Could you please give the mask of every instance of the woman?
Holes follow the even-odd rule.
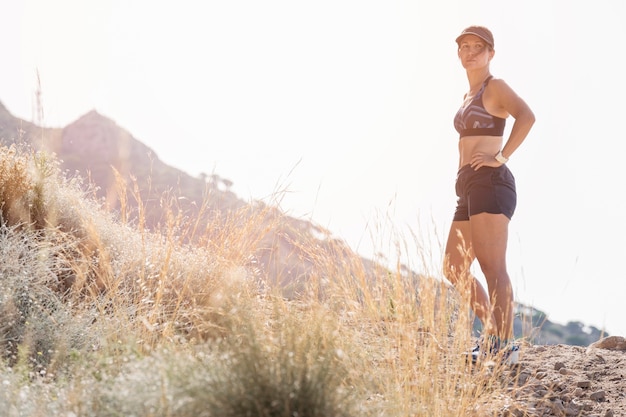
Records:
[[[508,363],[515,363],[518,347],[511,343],[513,339],[513,292],[506,266],[506,251],[508,235],[508,226],[516,205],[515,179],[505,164],[526,138],[535,120],[534,114],[523,100],[501,79],[493,78],[490,72],[490,63],[494,56],[494,39],[490,30],[481,26],[469,26],[456,38],[459,59],[466,72],[470,90],[465,94],[463,104],[455,116],[454,124],[459,134],[459,168],[456,185],[458,202],[447,243],[444,267],[446,278],[462,292],[467,291],[473,311],[483,324],[483,342],[471,353],[474,361],[489,353],[502,352]],[[478,261],[487,283],[487,292],[470,271],[470,266],[474,260]],[[503,138],[505,120],[510,114],[515,120],[508,139]]]

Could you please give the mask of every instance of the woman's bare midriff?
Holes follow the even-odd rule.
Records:
[[[478,153],[482,153],[495,156],[501,149],[503,141],[503,137],[493,136],[467,136],[461,138],[459,141],[459,153],[460,157],[459,164],[459,168],[471,163],[472,156]]]

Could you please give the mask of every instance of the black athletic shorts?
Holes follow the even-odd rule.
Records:
[[[489,167],[483,167],[476,171],[469,165],[465,165],[458,171],[456,183],[456,193],[458,197],[457,205],[454,216],[454,221],[462,221],[469,220],[470,216],[481,213],[503,214],[511,220],[516,207],[517,197],[514,176],[505,164],[497,168]]]

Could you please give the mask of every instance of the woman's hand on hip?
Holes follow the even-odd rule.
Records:
[[[487,153],[478,152],[473,155],[470,162],[471,166],[475,171],[485,166],[493,167],[495,168],[499,167],[504,164],[499,162],[495,159],[495,155],[485,154]]]

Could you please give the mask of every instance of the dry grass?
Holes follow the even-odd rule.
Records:
[[[298,297],[287,301],[277,288],[261,291],[256,271],[245,266],[266,233],[281,225],[273,209],[260,205],[214,217],[214,223],[201,224],[180,214],[172,203],[166,224],[158,234],[142,228],[141,209],[135,222],[125,210],[116,218],[102,210],[77,179],[64,179],[50,158],[12,148],[0,150],[0,196],[3,202],[0,235],[0,385],[0,408],[9,416],[291,416],[440,416],[493,415],[480,406],[501,392],[499,374],[492,369],[469,369],[461,353],[470,345],[470,316],[458,307],[455,295],[436,277],[415,276],[402,268],[390,270],[381,267],[372,279],[357,256],[348,254],[343,247],[308,251],[318,271]],[[183,244],[191,234],[198,245]],[[123,183],[119,194],[127,194]]]

